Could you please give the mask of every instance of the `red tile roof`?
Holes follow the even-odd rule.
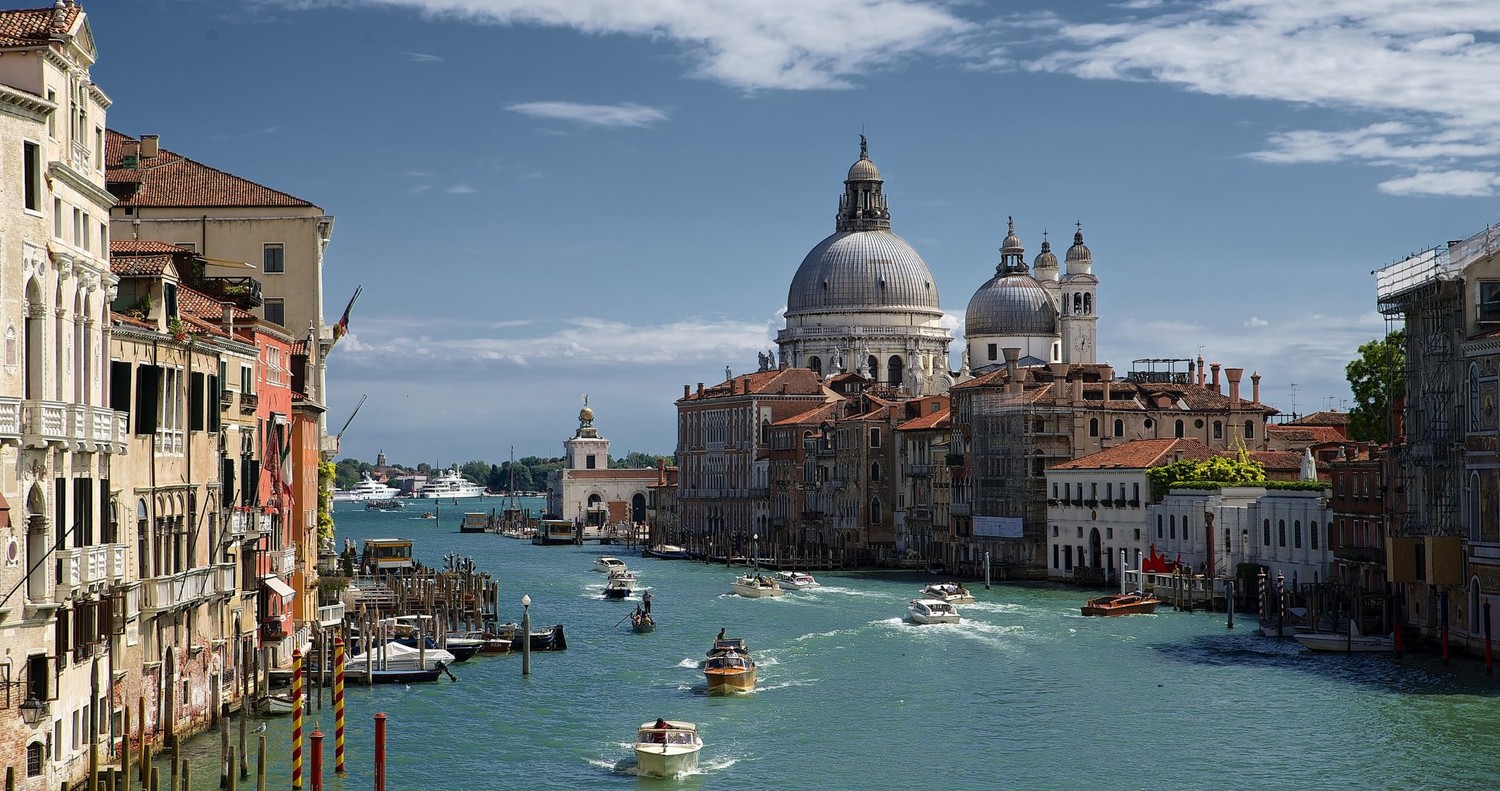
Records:
[[[1267,438],[1286,442],[1316,444],[1335,443],[1348,439],[1342,427],[1324,425],[1287,423],[1289,424],[1267,424],[1266,429]]]
[[[950,411],[947,407],[936,412],[917,417],[900,424],[896,429],[904,431],[939,429],[951,426]]]
[[[773,424],[778,426],[789,425],[795,425],[814,424],[837,419],[840,404],[824,404],[797,415],[782,419]]]
[[[165,254],[182,253],[185,249],[178,246],[156,241],[136,240],[110,240],[110,255],[115,256],[167,253]]]
[[[173,262],[171,255],[161,254],[154,255],[142,255],[112,256],[110,262],[111,272],[117,276],[124,277],[146,277],[162,275]]]
[[[217,298],[186,287],[178,287],[178,312],[206,318],[217,327],[222,320],[222,305]],[[256,318],[254,314],[237,307],[232,307],[234,322],[251,321]]]
[[[1170,464],[1180,459],[1203,460],[1217,455],[1217,451],[1195,440],[1183,438],[1135,440],[1066,462],[1055,465],[1049,469],[1058,470],[1104,469],[1145,469]]]
[[[73,26],[82,11],[76,4],[70,7],[65,7],[59,24],[53,25],[53,14],[55,10],[51,7],[0,11],[0,48],[31,47],[47,44],[53,31],[67,31]]]
[[[169,207],[316,207],[310,202],[194,161],[162,148],[156,157],[138,159],[135,168],[124,164],[126,144],[135,139],[109,129],[106,145],[106,163],[107,179],[121,206]]]
[[[1349,413],[1333,411],[1318,411],[1288,422],[1286,425],[1334,427],[1342,427],[1346,429],[1349,423]]]
[[[703,399],[745,395],[747,391],[752,394],[814,395],[823,393],[823,387],[818,375],[809,369],[801,368],[787,368],[767,371],[760,371],[734,376],[714,386],[704,388],[701,395],[695,391],[684,397],[683,401],[694,401]],[[732,385],[734,393],[730,392]]]

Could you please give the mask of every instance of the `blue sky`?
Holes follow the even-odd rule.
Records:
[[[972,293],[993,273],[1008,214],[1033,259],[1046,230],[1061,251],[1080,220],[1099,275],[1099,356],[1123,372],[1134,358],[1197,356],[1262,373],[1262,399],[1286,411],[1348,406],[1343,368],[1359,344],[1383,334],[1370,270],[1500,221],[1500,17],[1489,0],[1351,0],[1077,3],[878,0],[138,0],[86,3],[101,54],[92,76],[114,101],[108,123],[125,134],[160,133],[163,147],[313,201],[338,218],[325,265],[325,314],[332,323],[357,285],[365,289],[331,364],[330,424],[336,431],[364,393],[370,398],[343,438],[343,455],[441,463],[560,453],[586,392],[615,451],[672,452],[681,387],[753,369],[757,352],[771,348],[792,276],[805,253],[832,230],[837,198],[863,132],[886,181],[894,229],[924,256],[956,328]]]

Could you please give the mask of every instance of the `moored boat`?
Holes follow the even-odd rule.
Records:
[[[367,667],[373,683],[406,683],[436,680],[455,660],[453,653],[440,649],[421,649],[405,646],[393,641],[375,647],[369,651],[350,657],[346,664],[346,676],[357,679],[364,678]]]
[[[1083,616],[1112,616],[1136,614],[1152,614],[1161,601],[1152,595],[1137,592],[1104,596],[1088,600],[1081,608]]]
[[[967,589],[960,584],[953,582],[936,583],[928,585],[921,590],[921,598],[937,599],[952,604],[965,604],[974,603],[975,598]]]
[[[457,469],[448,469],[441,471],[427,482],[417,493],[417,497],[423,499],[451,499],[478,497],[484,492],[483,487],[464,478]]]
[[[1357,627],[1352,626],[1348,632],[1301,632],[1291,635],[1295,640],[1311,651],[1328,653],[1341,652],[1392,652],[1394,648],[1394,635],[1363,635]]]
[[[637,760],[637,774],[671,778],[695,772],[698,766],[698,757],[703,745],[694,723],[659,719],[654,722],[642,723],[632,746]]]
[[[710,650],[704,669],[709,694],[752,691],[756,683],[757,669],[743,638],[718,638]]]
[[[530,650],[535,651],[557,651],[566,650],[567,646],[562,623],[550,627],[534,628],[529,636]],[[511,622],[497,627],[492,632],[497,636],[511,641],[513,651],[520,650],[521,631],[519,625]]]
[[[954,624],[962,622],[960,615],[954,606],[947,602],[935,599],[912,599],[908,608],[908,616],[913,622],[921,624]]]
[[[653,557],[661,559],[688,559],[689,555],[688,551],[682,547],[668,544],[660,544],[654,547],[649,547],[642,550],[642,555],[648,557]]]
[[[256,708],[261,714],[271,716],[290,715],[294,708],[294,702],[290,694],[265,695],[256,701]]]
[[[785,592],[775,579],[766,575],[752,574],[745,574],[736,577],[731,586],[733,593],[742,596],[754,598],[767,597],[781,597]]]
[[[783,588],[789,590],[800,590],[820,586],[811,574],[805,572],[791,571],[777,571],[774,576],[774,580]]]
[[[511,653],[511,641],[488,631],[480,630],[449,632],[447,639],[450,645],[456,638],[475,641],[479,643],[478,653],[483,654]]]

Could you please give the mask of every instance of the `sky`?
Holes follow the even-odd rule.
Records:
[[[1500,12],[1491,0],[1269,0],[1082,2],[947,0],[98,0],[85,3],[101,55],[91,77],[113,100],[107,123],[125,134],[156,133],[171,151],[312,201],[337,218],[324,266],[325,320],[334,323],[357,286],[364,290],[329,364],[329,427],[338,433],[364,395],[369,398],[343,433],[340,456],[411,464],[561,455],[586,394],[613,452],[672,453],[681,388],[753,370],[781,326],[789,282],[806,253],[833,230],[838,197],[863,132],[885,180],[894,231],[916,247],[933,273],[960,359],[963,313],[973,292],[993,274],[1008,216],[1033,259],[1046,231],[1060,254],[1080,222],[1098,275],[1098,357],[1125,373],[1136,359],[1198,357],[1262,374],[1262,400],[1287,413],[1350,408],[1344,365],[1389,326],[1377,311],[1372,270],[1500,222]]]

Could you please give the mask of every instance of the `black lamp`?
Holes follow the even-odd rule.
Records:
[[[18,706],[23,720],[28,725],[34,726],[47,715],[48,707],[46,702],[34,697],[29,697]]]

